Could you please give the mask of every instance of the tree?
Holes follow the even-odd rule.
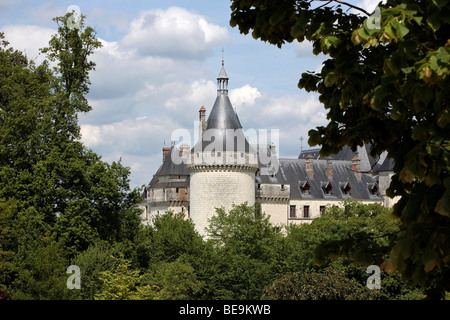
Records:
[[[131,261],[123,258],[123,257],[118,258],[112,257],[114,259],[118,262],[117,266],[113,271],[109,270],[101,272],[100,279],[103,283],[102,291],[95,294],[94,298],[97,300],[147,300],[155,298],[155,290],[157,286],[145,283],[145,275],[140,273],[139,271],[130,269],[131,265]]]
[[[282,276],[270,286],[266,286],[262,299],[279,300],[366,300],[372,298],[371,293],[365,288],[360,285],[354,280],[347,278],[344,272],[329,268],[320,273],[300,274],[296,273]]]
[[[0,200],[0,287],[4,286],[5,284],[10,283],[15,277],[17,273],[17,268],[14,262],[14,258],[17,252],[19,244],[19,240],[23,234],[24,230],[24,222],[21,216],[18,215],[17,208],[17,204],[15,200],[11,199],[8,201]]]
[[[212,244],[217,253],[215,271],[218,275],[214,279],[216,284],[220,287],[218,291],[222,299],[258,299],[261,295],[265,285],[269,284],[274,278],[279,270],[278,265],[279,248],[281,248],[283,236],[279,228],[271,224],[267,215],[260,213],[256,206],[249,206],[245,203],[240,205],[235,205],[228,212],[222,208],[215,209],[217,213],[210,218],[207,230],[209,234],[208,242]]]
[[[172,262],[185,255],[192,255],[197,256],[202,249],[203,245],[203,241],[201,237],[195,229],[191,220],[186,220],[183,212],[175,213],[171,211],[167,211],[166,213],[153,217],[151,225],[144,230],[144,239],[140,238],[146,245],[150,254],[149,259],[153,262],[157,262],[161,261],[168,262]]]
[[[443,298],[445,290],[450,290],[449,270],[450,244],[446,239],[450,228],[450,187],[449,164],[450,151],[449,76],[450,59],[449,24],[450,5],[448,0],[387,0],[384,4],[380,3],[373,15],[360,8],[342,1],[287,0],[273,1],[232,0],[230,24],[246,35],[251,29],[253,37],[281,47],[287,42],[308,40],[312,42],[314,54],[322,53],[329,56],[320,72],[303,72],[298,87],[319,94],[319,99],[328,111],[329,124],[309,131],[309,145],[322,145],[321,157],[337,152],[346,145],[355,150],[357,146],[367,142],[371,144],[371,156],[376,157],[386,150],[395,163],[393,178],[387,196],[400,196],[401,200],[394,206],[394,215],[401,221],[402,231],[397,236],[391,248],[389,260],[384,261],[383,267],[388,271],[398,270],[405,280],[411,280],[428,288],[430,297]]]
[[[81,288],[76,290],[71,290],[70,295],[71,299],[93,300],[96,293],[99,293],[102,289],[103,282],[100,278],[102,272],[115,270],[119,264],[122,253],[112,248],[111,245],[104,241],[98,241],[91,245],[84,251],[78,253],[71,261],[71,265],[75,265],[80,268]]]
[[[64,296],[65,290],[66,269],[71,258],[98,241],[103,240],[112,243],[135,239],[140,223],[140,210],[137,205],[140,201],[139,189],[130,190],[130,169],[122,165],[121,161],[109,163],[102,161],[101,156],[86,148],[80,140],[80,128],[78,122],[78,113],[91,110],[85,95],[89,92],[89,74],[96,65],[88,58],[100,45],[92,28],[84,26],[84,16],[80,21],[80,28],[71,28],[66,24],[70,15],[53,19],[58,23],[58,32],[53,36],[48,47],[41,51],[57,65],[51,69],[47,60],[38,66],[22,53],[12,49],[0,32],[0,198],[8,203],[14,200],[17,217],[24,221],[23,230],[16,241],[8,224],[0,223],[0,233],[5,233],[5,260],[0,257],[0,265],[9,268],[1,284],[16,297],[41,298]],[[6,221],[13,221],[15,217],[5,209]],[[46,263],[40,270],[34,263]],[[52,258],[52,262],[47,261],[45,255]]]
[[[203,283],[197,279],[197,276],[193,267],[183,259],[180,258],[172,262],[162,262],[158,263],[155,271],[150,280],[158,288],[156,295],[157,299],[166,300],[191,300],[202,290]]]

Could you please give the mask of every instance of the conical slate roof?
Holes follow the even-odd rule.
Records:
[[[218,94],[210,114],[207,121],[206,129],[203,135],[203,139],[200,140],[194,148],[195,151],[224,151],[241,151],[246,152],[253,151],[243,133],[242,126],[229,98],[226,90],[222,90],[218,87]],[[218,80],[227,82],[228,78],[222,62],[222,68],[219,75]]]

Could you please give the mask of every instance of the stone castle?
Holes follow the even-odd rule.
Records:
[[[356,199],[364,203],[380,203],[390,208],[396,201],[385,196],[393,173],[393,162],[383,154],[376,160],[369,156],[370,145],[361,146],[354,152],[348,147],[343,148],[339,153],[323,159],[319,156],[319,149],[302,150],[298,157],[293,159],[279,158],[273,145],[269,144],[250,144],[244,133],[237,114],[233,108],[228,95],[228,78],[222,60],[222,68],[217,79],[217,98],[206,121],[206,108],[201,107],[199,111],[199,139],[192,149],[186,144],[162,148],[162,163],[142,194],[143,223],[151,223],[152,217],[167,211],[182,212],[192,220],[198,232],[203,235],[209,219],[215,212],[215,208],[231,209],[233,204],[239,205],[245,202],[249,205],[260,203],[261,211],[269,215],[272,223],[279,225],[307,223],[323,214],[326,206],[330,204],[341,205],[342,200],[347,198]]]

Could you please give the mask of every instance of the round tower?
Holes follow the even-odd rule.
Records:
[[[232,106],[228,96],[228,77],[224,68],[224,63],[222,59],[222,68],[217,79],[217,97],[207,121],[205,129],[196,145],[191,150],[191,155],[188,167],[190,174],[190,217],[194,223],[197,231],[202,235],[206,235],[205,229],[208,225],[208,219],[214,215],[217,208],[231,209],[233,204],[239,205],[245,202],[250,205],[255,205],[255,173],[258,167],[257,152],[249,144],[244,134],[238,117]]]

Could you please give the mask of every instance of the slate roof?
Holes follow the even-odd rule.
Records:
[[[149,188],[156,188],[185,187],[189,185],[188,181],[164,182],[160,182],[160,177],[165,176],[185,176],[189,177],[189,172],[187,166],[185,162],[179,164],[175,164],[172,160],[172,152],[175,146],[172,146],[170,151],[167,155],[164,162],[161,165],[153,177],[149,184]]]
[[[370,156],[370,152],[371,144],[365,144],[362,146],[357,146],[357,151],[352,151],[349,146],[345,146],[336,154],[329,155],[334,160],[344,160],[349,161],[355,157],[357,152],[360,159],[361,172],[368,172],[377,173],[382,164],[386,157],[387,153],[385,152],[380,155],[377,159]],[[302,150],[299,155],[298,159],[304,159],[308,155],[312,155],[316,159],[321,159],[319,153],[321,148],[313,148],[315,149]]]
[[[206,126],[206,134],[194,147],[190,152],[203,151],[211,144],[214,144],[206,150],[214,151],[231,151],[256,152],[250,146],[242,130],[242,126],[227,94],[218,90],[218,94],[212,109],[209,115]],[[229,79],[222,64],[222,69],[218,78]],[[227,149],[227,140],[228,138],[228,143],[232,145],[230,150]]]
[[[351,161],[333,161],[333,179],[329,180],[326,175],[326,160],[313,160],[313,166],[314,174],[313,178],[309,178],[306,172],[306,159],[280,159],[280,169],[284,178],[290,185],[291,199],[343,199],[349,196],[354,199],[369,200],[378,200],[382,198],[378,191],[375,196],[371,195],[368,188],[369,184],[373,184],[377,181],[369,175],[365,174],[361,174],[361,178],[359,181],[355,174],[351,169]],[[300,184],[307,181],[310,185],[309,194],[303,194],[300,189]],[[322,187],[330,181],[332,187],[331,194],[326,196]],[[345,195],[341,190],[341,186],[344,187],[348,181],[351,188],[349,195]]]
[[[393,171],[394,169],[394,160],[387,157],[386,158],[382,164],[379,169],[380,172],[385,171]]]
[[[270,150],[267,145],[260,145],[256,146],[251,146],[258,150],[258,169],[255,176],[255,183],[274,184],[286,184],[288,183],[285,177],[282,172],[279,168],[279,162],[276,156],[272,154]],[[266,151],[266,157],[262,160],[262,153]]]

